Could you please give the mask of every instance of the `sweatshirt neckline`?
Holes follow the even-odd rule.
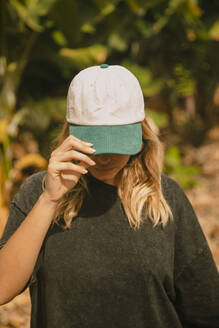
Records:
[[[117,191],[117,186],[109,184],[103,181],[98,179],[95,177],[90,173],[88,173],[89,184],[90,182],[91,184],[101,188],[101,187],[108,190]]]

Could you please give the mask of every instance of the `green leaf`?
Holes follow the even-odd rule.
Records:
[[[123,63],[122,61],[122,65],[131,71],[137,78],[139,82],[143,92],[144,96],[152,96],[158,93],[161,89],[163,85],[163,83],[161,80],[155,79],[152,78],[152,74],[150,70],[149,69],[136,64],[128,61],[124,61]]]
[[[140,15],[141,15],[145,14],[147,9],[153,8],[157,6],[162,3],[167,2],[164,0],[146,0],[148,1],[142,0],[126,0],[128,3],[132,11]]]
[[[192,76],[191,71],[187,69],[181,64],[177,64],[175,67],[175,73],[177,77],[176,82],[176,90],[179,95],[183,96],[187,96],[192,95],[195,93],[196,83],[195,79],[192,78]]]
[[[165,10],[165,14],[169,16],[170,15],[176,14],[175,13],[179,8],[179,7],[183,5],[187,0],[170,0],[168,4],[168,8]]]
[[[167,114],[162,112],[154,111],[156,110],[151,110],[150,108],[146,108],[146,113],[148,113],[148,114],[159,128],[163,128],[167,126],[168,126],[169,122],[169,119]]]
[[[126,50],[128,46],[126,41],[122,38],[121,37],[118,33],[112,33],[109,38],[109,46],[114,49],[120,51],[124,51]]]
[[[162,28],[166,26],[168,22],[168,17],[162,16],[164,17],[162,17],[158,20],[156,22],[152,27],[152,30],[154,34],[159,33],[162,29]]]
[[[11,0],[11,5],[13,6],[17,13],[20,19],[30,28],[35,31],[40,32],[44,29],[42,27],[38,22],[38,18],[37,16],[33,17],[32,13],[28,10],[29,8],[22,5],[19,1],[15,0]]]
[[[96,44],[98,45],[91,46],[86,48],[82,48],[74,49],[64,48],[60,50],[60,55],[66,58],[72,62],[73,66],[74,66],[80,69],[89,66],[96,64],[102,63],[105,61],[107,54],[107,49],[105,46]]]
[[[57,0],[28,0],[24,1],[24,4],[17,0],[10,0],[10,5],[14,8],[17,13],[19,17],[27,26],[33,30],[38,32],[42,32],[44,28],[45,27],[40,24],[40,17],[45,16],[47,15],[51,7],[54,3]]]
[[[52,36],[54,40],[56,43],[57,44],[63,47],[67,45],[67,41],[64,35],[61,31],[56,30],[56,31],[53,32]]]
[[[219,41],[219,20],[217,20],[210,29],[209,32],[209,38],[216,41]]]
[[[198,173],[200,172],[200,167],[193,165],[195,166],[186,166],[182,165],[181,160],[181,156],[178,147],[174,145],[175,146],[170,146],[165,155],[164,166],[164,167],[163,171],[170,176],[178,181],[183,188],[187,188],[196,186],[198,183],[193,176]]]
[[[96,32],[96,29],[94,25],[90,23],[86,23],[82,25],[80,29],[82,32],[92,34]]]
[[[199,7],[197,1],[195,0],[187,0],[188,7],[193,16],[198,17],[199,17],[203,14],[203,10]]]
[[[105,5],[103,9],[102,7],[101,14],[102,16],[106,16],[112,13],[115,9],[116,8],[114,4],[110,3],[109,3]]]
[[[174,146],[170,146],[167,152],[166,151],[165,161],[165,165],[169,167],[169,168],[173,168],[179,166],[181,162],[181,158],[180,153],[178,147]]]

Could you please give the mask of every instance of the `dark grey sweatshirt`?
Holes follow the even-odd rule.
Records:
[[[89,189],[91,193],[87,195],[78,216],[73,220],[70,230],[64,231],[61,227],[51,224],[43,243],[33,272],[22,293],[29,286],[32,305],[31,316],[31,328],[183,328],[213,328],[219,327],[219,275],[207,242],[193,209],[182,188],[172,179],[162,173],[162,187],[165,198],[173,210],[174,222],[170,221],[165,228],[159,227],[153,228],[150,220],[146,219],[140,230],[134,231],[130,226],[117,193],[117,188],[101,181],[88,174]],[[11,203],[9,217],[1,241],[1,248],[16,230],[32,208],[42,192],[42,180],[47,171],[34,174],[26,179]]]

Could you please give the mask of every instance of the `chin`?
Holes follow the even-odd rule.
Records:
[[[116,175],[117,174],[117,170],[115,168],[111,170],[107,171],[102,171],[98,169],[92,169],[94,168],[90,169],[90,171],[92,174],[100,177],[104,176],[108,176],[112,177]]]
[[[116,175],[117,174],[110,172],[112,171],[106,172],[108,171],[104,172],[103,171],[101,172],[96,172],[98,171],[94,172],[95,175],[100,177],[104,176],[108,176],[112,177]]]

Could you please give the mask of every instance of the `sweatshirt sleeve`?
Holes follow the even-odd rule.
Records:
[[[176,296],[175,303],[177,311],[184,328],[219,328],[219,274],[207,241],[204,234],[193,208],[188,198],[180,186],[176,182],[175,195],[176,231],[175,238],[175,263],[174,276]]]
[[[175,282],[177,299],[176,297],[176,308],[180,318],[185,327],[195,327],[199,328],[203,327],[208,328],[219,328],[219,281],[218,272],[208,247],[204,247],[184,269]]]
[[[19,227],[28,214],[30,212],[42,191],[42,183],[41,185],[43,173],[42,172],[38,172],[27,178],[21,186],[19,190],[12,201],[10,205],[9,214],[6,225],[4,229],[3,234],[0,240],[0,249],[4,247],[4,246],[10,238]],[[38,257],[33,271],[27,283],[24,287],[18,294],[18,295],[25,291],[28,287],[36,282],[37,278],[36,274],[39,268],[40,264],[40,257]]]

